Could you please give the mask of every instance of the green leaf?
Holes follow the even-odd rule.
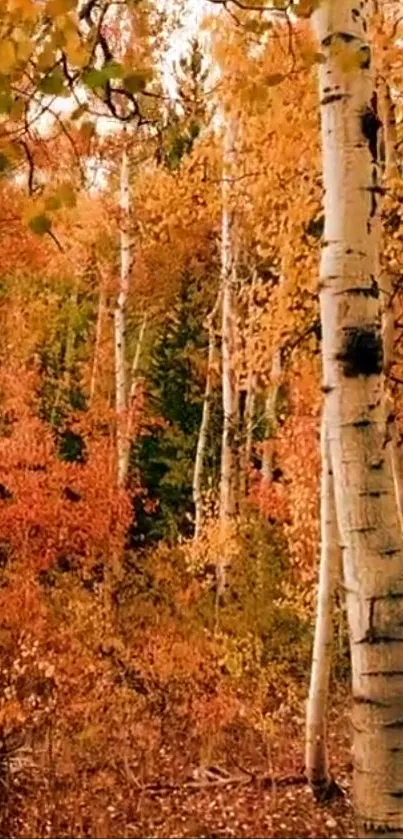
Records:
[[[10,90],[11,85],[10,81],[10,77],[1,73],[0,74],[0,91],[5,92],[9,92]]]
[[[100,69],[93,68],[83,73],[82,79],[85,85],[91,89],[95,89],[98,87],[104,87],[107,81],[119,78],[123,78],[124,72],[122,65],[116,62],[110,62]]]
[[[146,86],[147,80],[146,74],[140,71],[138,71],[124,77],[123,81],[125,89],[131,93],[135,94],[144,91]]]
[[[102,70],[98,70],[94,68],[87,71],[83,74],[82,79],[83,83],[90,89],[94,89],[98,87],[103,87],[106,80],[106,78]]]
[[[57,195],[53,195],[46,199],[45,206],[46,209],[52,212],[57,210],[61,208],[62,204],[61,200],[60,199]]]
[[[37,215],[30,219],[29,223],[29,227],[34,234],[43,235],[50,232],[52,224],[51,219],[46,214],[42,213]]]
[[[11,112],[13,105],[13,99],[11,95],[6,93],[0,93],[0,114],[8,114]]]
[[[66,93],[65,80],[64,76],[60,68],[54,68],[56,69],[46,76],[39,82],[39,89],[45,94],[58,96]]]
[[[11,163],[8,157],[2,152],[0,152],[0,174],[3,174],[8,171],[11,167]]]
[[[112,79],[123,78],[125,73],[123,66],[117,62],[111,62],[106,64],[102,70],[105,75],[107,79]]]

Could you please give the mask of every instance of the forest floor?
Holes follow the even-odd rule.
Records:
[[[350,728],[348,711],[340,709],[333,711],[330,734],[330,749],[334,775],[344,792],[344,796],[324,806],[317,804],[303,779],[303,729],[292,720],[285,724],[281,739],[278,732],[269,749],[250,738],[250,743],[237,744],[236,731],[223,745],[222,762],[217,762],[217,766],[227,770],[229,777],[192,786],[188,776],[182,787],[164,789],[164,783],[161,777],[154,790],[151,786],[137,797],[136,812],[130,826],[126,825],[126,833],[119,832],[115,835],[132,837],[193,837],[213,839],[259,837],[284,839],[289,837],[318,839],[336,837],[346,838],[355,836],[350,795],[351,775]],[[242,774],[242,770],[251,773],[238,783],[233,779]],[[235,765],[233,752],[240,747]],[[165,755],[168,769],[169,756]],[[273,786],[271,778],[277,781]]]
[[[250,727],[229,729],[215,752],[215,768],[221,772],[215,779],[212,773],[204,777],[197,774],[198,759],[197,748],[192,755],[179,737],[170,746],[166,744],[144,761],[137,762],[133,754],[119,784],[105,757],[104,770],[91,779],[91,795],[84,778],[59,778],[52,789],[26,788],[20,799],[19,817],[10,819],[7,830],[0,829],[1,839],[55,839],[107,839],[174,838],[215,839],[252,837],[329,839],[336,837],[347,839],[354,836],[350,796],[351,766],[349,714],[344,703],[332,710],[330,725],[330,749],[333,772],[345,795],[323,807],[315,802],[303,776],[303,722],[290,712],[279,729],[276,724],[269,738],[264,738]]]

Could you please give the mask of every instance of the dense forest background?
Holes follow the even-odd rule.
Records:
[[[3,837],[268,836],[352,836],[345,719],[349,672],[349,653],[342,591],[337,593],[332,684],[334,750],[348,794],[330,810],[317,809],[303,785],[302,733],[311,657],[319,538],[321,343],[317,280],[323,229],[320,131],[316,84],[318,53],[301,1],[288,24],[280,2],[273,13],[209,10],[197,36],[182,29],[182,49],[167,71],[167,52],[179,27],[180,7],[161,11],[154,3],[102,4],[50,0],[39,13],[33,0],[7,0],[0,11],[0,580],[0,832]],[[392,273],[396,315],[395,356],[390,380],[396,417],[400,421],[402,181],[398,167],[383,202],[383,264]],[[381,74],[386,75],[399,118],[401,95],[399,23],[387,17],[374,25]],[[223,449],[231,449],[231,505],[223,503]],[[225,439],[225,388],[235,410]],[[222,298],[227,294],[230,330],[222,318]],[[222,267],[230,253],[230,286]],[[201,464],[198,495],[194,467]]]

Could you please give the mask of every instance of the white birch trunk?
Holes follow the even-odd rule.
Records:
[[[236,265],[234,244],[234,217],[231,205],[231,189],[230,180],[234,170],[235,146],[235,137],[234,122],[229,118],[224,137],[222,187],[221,271],[222,364],[223,431],[222,436],[220,497],[220,516],[222,547],[217,563],[217,587],[215,628],[218,629],[219,603],[225,589],[227,569],[229,561],[228,545],[230,525],[236,514],[237,467],[238,463],[236,444],[238,425],[238,412],[235,373],[233,366],[235,345],[235,308],[234,299],[235,293]]]
[[[130,450],[133,442],[133,433],[134,423],[135,405],[139,382],[138,375],[144,339],[147,323],[147,311],[143,317],[138,337],[131,370],[128,403],[126,410],[126,426],[124,430],[124,450],[122,456],[121,479],[121,485],[125,485],[127,481],[129,469]]]
[[[200,537],[203,521],[202,478],[205,452],[210,419],[212,398],[213,394],[213,366],[216,349],[215,326],[214,322],[221,302],[221,289],[215,304],[207,319],[209,336],[208,357],[205,390],[203,402],[202,418],[198,438],[193,479],[193,499],[195,510],[195,528],[194,537],[196,541]]]
[[[376,273],[378,260],[377,209],[378,193],[377,134],[378,124],[371,49],[367,36],[370,0],[362,0],[359,5],[353,0],[323,0],[313,13],[313,23],[326,61],[319,67],[322,129],[325,202],[325,225],[320,284],[325,407],[339,527],[343,548],[343,560],[352,662],[354,753],[354,802],[361,837],[403,837],[403,544],[389,459],[385,454],[386,422],[384,408],[383,352],[381,336],[381,303]]]
[[[203,402],[202,417],[199,432],[197,446],[193,479],[193,500],[195,511],[195,523],[194,540],[200,539],[203,521],[203,509],[202,480],[205,452],[210,419],[213,390],[213,381],[212,376],[214,359],[216,348],[214,319],[215,309],[210,314],[208,323],[209,335],[208,357],[205,389]]]
[[[119,487],[124,486],[127,441],[126,436],[127,414],[126,342],[126,309],[129,287],[129,280],[131,257],[130,232],[129,227],[130,205],[129,176],[129,165],[127,149],[125,141],[122,153],[120,180],[120,280],[118,297],[116,303],[114,316],[115,322],[115,402],[117,418],[116,433],[117,455],[117,482]]]
[[[321,523],[321,538],[319,580],[317,599],[314,644],[306,722],[305,764],[308,781],[316,798],[321,801],[330,799],[337,788],[330,774],[329,768],[327,742],[327,717],[329,686],[334,634],[334,606],[336,590],[341,578],[341,550],[337,523],[332,470],[328,449],[325,420],[323,416],[321,434],[321,453],[322,465],[320,519]]]
[[[239,462],[239,508],[248,495],[249,485],[249,470],[252,448],[253,428],[255,412],[257,379],[257,375],[254,369],[253,346],[253,341],[256,306],[254,300],[257,276],[257,271],[253,270],[249,294],[248,307],[248,319],[246,337],[245,358],[247,373],[244,413],[242,420],[243,425],[242,429]]]
[[[221,520],[231,519],[235,513],[235,440],[237,428],[237,406],[234,369],[233,368],[235,319],[234,304],[234,289],[235,273],[233,215],[230,203],[230,185],[229,180],[233,171],[234,145],[234,132],[231,122],[226,130],[224,141],[222,192],[222,238],[221,242],[222,300],[222,368],[223,422],[221,474],[220,515]]]

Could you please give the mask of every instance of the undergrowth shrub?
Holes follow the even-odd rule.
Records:
[[[10,385],[1,405],[0,466],[0,608],[3,616],[0,632],[0,736],[1,834],[19,837],[125,835],[124,823],[118,830],[115,819],[118,801],[126,820],[135,819],[138,790],[144,782],[182,777],[196,764],[218,760],[227,737],[255,736],[268,739],[275,723],[291,707],[302,706],[310,660],[312,596],[293,559],[281,524],[270,524],[251,507],[224,532],[215,519],[209,520],[199,542],[161,543],[149,549],[125,552],[125,536],[130,518],[129,499],[115,492],[113,456],[109,439],[89,424],[78,428],[87,448],[85,462],[61,461],[56,442],[27,397]],[[221,600],[217,598],[216,568],[225,556],[226,586]]]

